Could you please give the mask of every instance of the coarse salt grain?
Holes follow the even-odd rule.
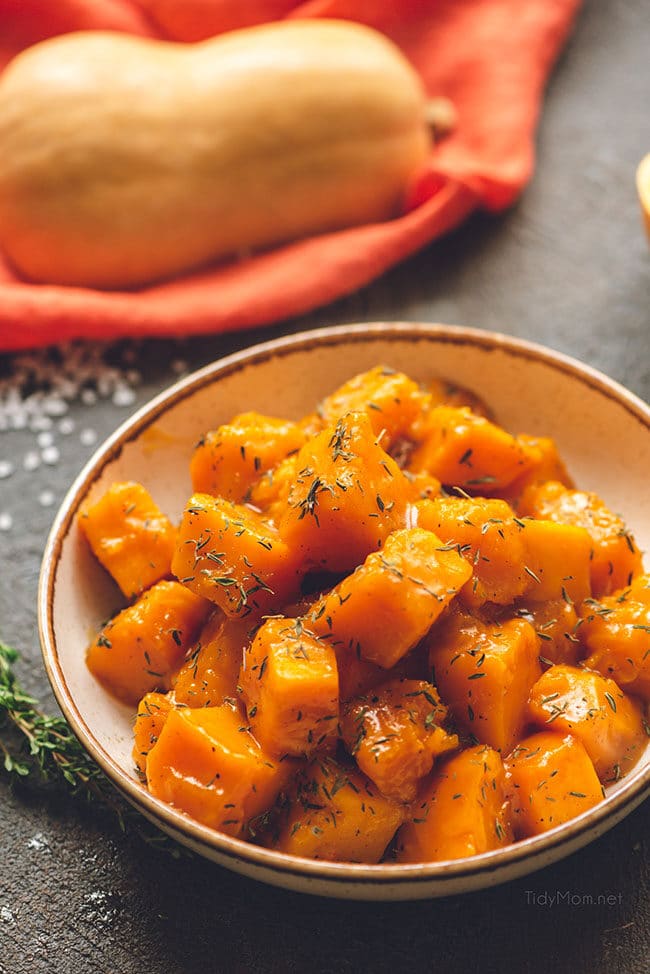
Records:
[[[41,455],[42,462],[48,465],[56,465],[60,458],[60,450],[55,446],[51,445],[42,450]]]
[[[78,381],[75,379],[56,377],[53,383],[54,388],[58,396],[68,402],[78,397],[79,389]]]
[[[34,432],[45,431],[51,430],[53,426],[53,421],[49,416],[43,415],[37,415],[32,418],[29,424],[30,429]]]
[[[139,342],[130,342],[119,345],[73,342],[64,345],[12,355],[8,360],[9,368],[0,375],[0,435],[12,436],[13,431],[29,430],[34,436],[32,448],[25,447],[21,455],[15,450],[2,450],[8,459],[0,460],[0,478],[9,478],[17,465],[30,474],[44,469],[30,480],[34,494],[42,506],[47,507],[56,502],[55,494],[49,487],[46,471],[60,461],[60,451],[57,437],[76,433],[82,446],[92,447],[98,442],[98,434],[89,422],[69,415],[70,406],[74,403],[80,414],[85,408],[92,409],[100,399],[106,399],[117,407],[128,407],[134,404],[137,398],[134,388],[142,383],[142,376],[137,366],[140,350]],[[7,532],[14,526],[17,514],[7,507],[0,515],[0,531]],[[179,354],[170,369],[177,374],[187,371],[187,364]]]
[[[96,403],[97,399],[97,394],[92,388],[86,388],[81,391],[80,395],[80,399],[83,405],[92,405]]]
[[[129,386],[123,385],[117,385],[112,397],[112,404],[119,407],[126,407],[132,405],[135,401],[136,397],[134,391]]]
[[[49,841],[41,832],[37,832],[34,836],[29,839],[26,844],[28,848],[38,851],[49,850]]]
[[[11,373],[0,378],[0,430],[21,429],[28,427],[36,432],[52,429],[52,419],[65,416],[72,401],[81,401],[82,405],[93,406],[99,397],[110,398],[118,388],[129,388],[141,382],[141,376],[134,364],[137,360],[138,346],[135,342],[120,348],[118,363],[106,361],[108,355],[115,356],[115,346],[79,342],[15,355],[10,360]],[[119,393],[118,398],[130,396],[128,391]]]
[[[115,381],[114,370],[108,370],[97,378],[97,392],[101,398],[107,398],[111,393],[114,387]]]
[[[43,409],[46,415],[53,417],[58,417],[64,415],[68,409],[67,403],[61,398],[55,396],[44,399],[43,404]]]
[[[54,441],[54,437],[52,433],[48,431],[43,431],[38,434],[37,438],[37,442],[38,446],[42,449],[53,445]]]

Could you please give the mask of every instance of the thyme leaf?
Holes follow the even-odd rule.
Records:
[[[62,716],[49,716],[41,710],[38,701],[21,687],[14,670],[19,654],[0,639],[0,768],[14,778],[34,778],[63,785],[76,797],[89,802],[96,802],[108,810],[124,833],[133,832],[153,847],[160,849],[177,859],[190,853],[151,825],[132,807],[118,795],[110,781],[88,755]],[[13,747],[11,740],[15,737],[19,743]]]

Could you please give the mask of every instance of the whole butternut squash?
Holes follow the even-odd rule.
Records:
[[[397,214],[408,182],[426,158],[430,146],[424,90],[415,72],[392,42],[370,28],[344,21],[293,21],[239,30],[192,46],[104,32],[80,32],[48,40],[21,53],[6,70],[0,82],[0,243],[18,270],[31,279],[55,283],[115,288],[139,285],[195,268],[217,259],[313,234],[389,218]]]

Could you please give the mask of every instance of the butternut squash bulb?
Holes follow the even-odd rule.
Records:
[[[418,75],[394,45],[381,34],[353,22],[308,20],[277,23],[235,31],[192,46],[104,32],[79,32],[47,40],[18,55],[0,79],[0,245],[20,273],[35,281],[116,289],[140,285],[197,268],[215,260],[323,232],[391,218],[399,213],[406,186],[425,160],[430,147],[425,94]]]

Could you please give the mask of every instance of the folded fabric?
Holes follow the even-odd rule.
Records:
[[[513,202],[531,176],[534,156],[534,133],[546,78],[571,26],[581,0],[312,0],[302,3],[285,0],[82,0],[0,0],[0,68],[23,48],[53,35],[79,29],[110,29],[148,36],[191,42],[228,30],[284,17],[328,17],[359,21],[384,32],[398,44],[420,73],[430,96],[448,96],[459,113],[454,132],[435,148],[415,207],[398,219],[311,238],[136,291],[104,292],[94,289],[33,284],[19,278],[0,253],[0,350],[18,349],[81,337],[104,340],[128,336],[178,336],[241,329],[300,314],[359,288],[457,224],[479,205],[498,212]]]

